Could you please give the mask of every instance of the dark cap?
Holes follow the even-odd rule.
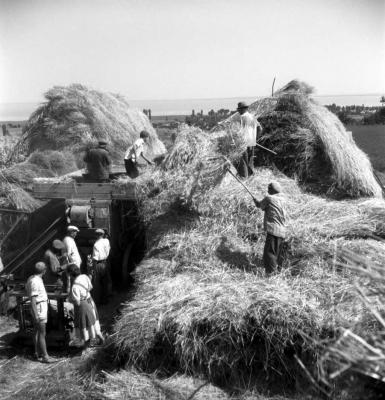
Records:
[[[282,188],[280,184],[276,181],[273,181],[269,183],[268,188],[270,190],[274,191],[276,193],[280,193],[282,192]]]
[[[108,143],[104,140],[100,140],[99,142],[98,140],[98,145],[103,147],[107,146]]]
[[[249,107],[246,103],[247,102],[239,102],[238,105],[237,110],[246,109]]]
[[[146,138],[150,137],[150,135],[146,130],[142,130],[140,133],[140,138]]]

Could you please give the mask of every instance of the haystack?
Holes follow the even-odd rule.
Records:
[[[377,238],[384,235],[385,203],[381,199],[337,201],[304,193],[295,181],[276,169],[258,169],[255,175],[245,182],[258,199],[264,196],[269,182],[274,179],[279,181],[287,196],[290,221],[285,270],[275,277],[264,278],[261,256],[264,242],[262,231],[262,211],[256,210],[250,197],[230,176],[221,174],[221,164],[226,157],[236,160],[245,148],[235,124],[229,123],[210,135],[196,128],[182,127],[162,168],[140,184],[140,209],[148,226],[149,257],[136,269],[136,295],[125,307],[115,325],[112,341],[120,363],[125,362],[148,372],[171,374],[178,372],[205,378],[227,389],[252,387],[288,391],[317,372],[317,360],[323,340],[336,332],[339,327],[350,328],[360,321],[363,330],[370,319],[361,302],[351,294],[357,278],[353,272],[338,269],[338,255],[341,249],[347,249],[382,262],[383,245]],[[299,126],[298,143],[313,148],[308,136],[312,127]],[[259,103],[262,114],[266,115],[278,105],[279,99],[275,98]],[[207,165],[206,160],[215,160],[213,165]]]
[[[2,175],[6,184],[12,184],[25,199],[25,203],[30,203],[28,195],[21,190],[31,190],[33,179],[55,177],[69,173],[84,166],[83,160],[84,152],[87,148],[97,145],[97,141],[101,139],[106,140],[109,144],[108,148],[113,162],[122,164],[124,152],[138,137],[142,130],[146,130],[150,133],[149,148],[149,157],[156,157],[164,153],[165,149],[148,119],[142,112],[130,108],[127,102],[122,96],[108,93],[104,93],[89,89],[81,85],[72,85],[67,87],[55,87],[49,90],[45,95],[47,102],[41,105],[31,116],[25,128],[21,138],[8,158],[9,167],[2,170]],[[16,203],[7,200],[7,193],[3,189],[4,204],[14,205]],[[25,161],[16,163],[19,159],[20,153],[28,157]],[[32,204],[26,204],[27,209]],[[18,207],[22,206],[19,200]]]
[[[31,116],[26,126],[19,146],[25,146],[28,155],[35,151],[52,150],[68,150],[73,152],[77,157],[78,162],[82,159],[82,152],[88,147],[95,144],[101,139],[106,140],[109,145],[109,150],[114,161],[122,162],[124,152],[129,145],[139,137],[140,131],[147,130],[150,135],[149,145],[151,156],[157,156],[165,152],[164,145],[158,138],[156,133],[148,119],[141,111],[130,108],[128,103],[123,96],[115,94],[99,92],[78,84],[74,84],[67,87],[57,86],[49,90],[45,95],[47,102],[42,104]]]
[[[300,182],[313,191],[339,197],[381,196],[381,189],[374,176],[372,167],[368,158],[356,145],[351,135],[336,116],[311,98],[314,89],[305,83],[294,80],[275,93],[273,97],[259,100],[250,105],[249,111],[257,116],[263,128],[262,135],[259,140],[260,144],[278,153],[276,157],[267,152],[257,149],[255,161],[258,166],[269,166],[273,165],[289,176],[298,178]],[[236,114],[220,124],[217,129],[221,129],[232,125]]]
[[[376,235],[383,235],[383,226],[378,221],[385,217],[385,203],[381,200],[335,201],[303,193],[296,182],[275,170],[259,169],[246,183],[259,199],[265,194],[268,183],[273,179],[279,181],[288,197],[290,222],[286,265],[288,269],[276,277],[264,278],[261,256],[263,250],[262,213],[255,208],[249,196],[228,176],[217,185],[206,185],[198,179],[198,193],[190,204],[183,201],[186,191],[186,182],[200,161],[214,150],[219,158],[218,137],[214,136],[207,144],[202,138],[202,151],[174,163],[175,169],[160,171],[152,177],[141,201],[140,206],[148,226],[148,242],[150,247],[148,257],[136,271],[136,293],[132,301],[126,305],[115,325],[115,332],[112,338],[120,362],[127,362],[149,372],[158,371],[169,374],[177,372],[203,377],[225,388],[257,386],[262,389],[290,390],[309,373],[316,373],[320,341],[333,334],[339,325],[347,329],[360,321],[364,327],[368,316],[361,303],[351,295],[356,277],[348,271],[341,273],[336,266],[338,250],[346,248],[381,261],[382,243],[377,241]],[[200,133],[193,128],[184,128],[195,131],[189,140]],[[179,159],[171,150],[173,160]],[[182,142],[177,147],[183,149]]]
[[[365,278],[365,285],[356,285],[353,294],[358,297],[371,316],[371,323],[366,330],[356,325],[348,329],[343,329],[337,337],[328,346],[320,359],[320,369],[324,380],[329,383],[337,381],[353,375],[362,375],[378,382],[378,388],[384,392],[385,388],[385,346],[384,342],[385,314],[384,304],[385,300],[385,275],[383,265],[383,260],[369,257],[364,257],[351,250],[344,250],[340,256],[340,266],[354,271],[361,275]]]

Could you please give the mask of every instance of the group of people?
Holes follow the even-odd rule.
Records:
[[[264,211],[264,229],[266,233],[266,237],[263,255],[263,261],[266,274],[270,274],[277,271],[281,267],[283,260],[283,253],[286,234],[287,216],[285,196],[279,183],[273,180],[268,186],[268,195],[261,200],[253,199],[255,206]],[[237,109],[238,113],[235,117],[235,121],[239,123],[241,132],[247,147],[243,154],[238,166],[238,172],[240,176],[246,178],[254,173],[254,152],[257,141],[262,132],[262,128],[258,120],[248,111],[249,107],[245,102],[239,102]]]
[[[88,176],[89,180],[97,182],[108,182],[110,177],[111,167],[112,163],[107,148],[107,141],[98,141],[98,148],[92,148],[87,151],[85,155],[84,160],[87,166]],[[140,157],[151,166],[154,163],[145,156],[145,148],[149,141],[150,136],[147,131],[144,130],[140,132],[140,137],[125,151],[124,161],[126,172],[129,177],[133,179],[137,178],[139,175],[139,170],[138,165]]]
[[[34,357],[38,360],[47,363],[52,361],[47,352],[46,341],[46,326],[48,318],[48,307],[49,303],[45,285],[53,284],[62,288],[64,292],[68,294],[68,301],[74,305],[74,325],[75,341],[86,347],[96,345],[104,341],[100,326],[98,313],[94,298],[99,305],[107,302],[107,297],[111,291],[111,280],[107,263],[110,251],[110,243],[103,229],[96,229],[97,238],[94,244],[89,264],[86,268],[82,268],[82,260],[75,241],[76,236],[80,230],[75,226],[70,224],[67,228],[67,234],[63,240],[55,239],[52,243],[51,248],[44,253],[44,261],[37,262],[34,267],[34,273],[27,279],[26,290],[31,303],[31,312],[34,329]]]
[[[264,228],[266,232],[266,239],[263,258],[264,262],[264,266],[267,274],[274,272],[281,266],[283,258],[283,250],[286,234],[286,223],[287,217],[285,199],[280,186],[278,182],[271,182],[268,187],[268,195],[261,201],[254,200],[255,206],[265,211],[264,222]],[[233,122],[238,123],[240,127],[240,133],[244,140],[246,148],[237,166],[238,172],[241,177],[247,178],[254,173],[255,155],[255,148],[262,131],[262,127],[257,118],[249,112],[249,106],[244,102],[239,102],[237,108],[238,113],[234,115]],[[139,138],[127,149],[124,159],[127,175],[134,179],[139,175],[138,164],[139,157],[141,157],[149,164],[153,163],[144,156],[146,144],[148,143],[149,135],[147,131],[142,131]],[[108,153],[105,148],[107,142],[99,142],[99,148],[91,150],[87,153],[85,159],[89,173],[95,177],[105,179],[109,177],[107,172],[93,173],[96,171],[101,171],[103,166],[108,169],[111,163],[108,157]]]

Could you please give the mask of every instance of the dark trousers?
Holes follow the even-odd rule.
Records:
[[[134,162],[130,159],[126,160],[124,160],[125,162],[125,167],[127,175],[132,179],[134,179],[138,177],[139,175],[139,171],[137,165],[138,164]]]
[[[281,267],[282,263],[283,247],[284,239],[273,235],[268,233],[266,239],[263,256],[263,260],[266,274],[270,274],[277,271]]]
[[[246,178],[254,173],[254,151],[255,147],[253,146],[251,147],[247,147],[246,151],[243,154],[241,159],[239,163],[238,171],[239,175]]]
[[[111,287],[111,279],[107,263],[106,261],[94,261],[94,266],[92,276],[92,284],[93,288],[91,293],[94,300],[96,304],[106,304],[108,300],[108,296],[110,295]]]

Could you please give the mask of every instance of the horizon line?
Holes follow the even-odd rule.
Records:
[[[258,99],[264,97],[272,97],[270,96],[265,96],[261,95],[255,96],[250,95],[244,96],[216,97],[197,97],[187,98],[189,97],[181,98],[148,98],[140,99],[128,98],[127,96],[123,95],[128,101],[172,101],[195,100],[203,100],[226,99],[232,99],[253,98]],[[379,92],[377,93],[356,93],[334,94],[318,94],[312,93],[311,95],[314,97],[332,97],[355,96],[384,96]],[[31,104],[42,103],[48,101],[46,100],[39,101],[35,100],[36,101],[11,101],[7,102],[1,101],[0,104]],[[104,92],[107,93],[114,93],[112,92]],[[120,92],[116,94],[121,94]]]

